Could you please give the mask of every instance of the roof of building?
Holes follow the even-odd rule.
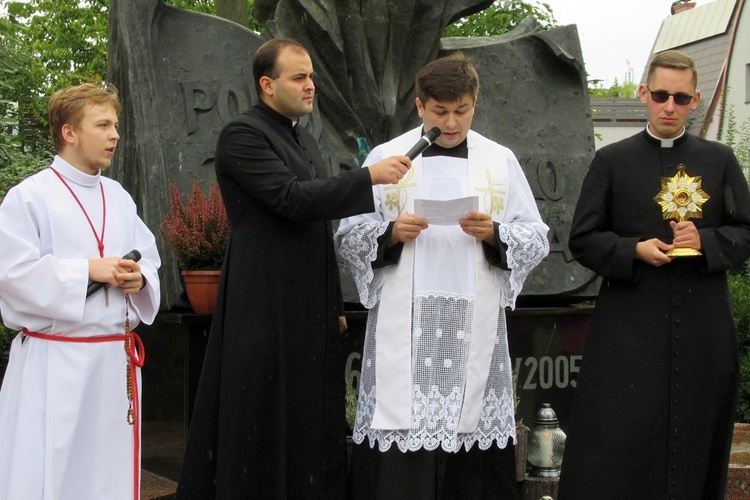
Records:
[[[717,0],[717,1],[670,16],[663,21],[652,51],[654,53],[689,44],[727,32],[736,0]]]
[[[729,56],[737,0],[716,0],[716,1],[667,17],[663,22],[642,76],[641,83],[645,83],[649,65],[656,54],[671,49],[676,49],[686,53],[692,57],[696,65],[699,77],[697,87],[701,92],[700,106],[692,113],[687,126],[691,133],[700,135],[706,127],[705,118],[717,104],[719,95],[723,90],[722,78]]]

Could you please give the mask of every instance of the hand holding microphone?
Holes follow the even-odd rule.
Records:
[[[94,281],[90,280],[88,285],[87,290],[86,296],[87,298],[100,289],[104,287],[108,283],[100,281]],[[141,253],[137,250],[134,249],[122,257],[122,260],[131,260],[137,262],[141,259]]]
[[[407,152],[405,156],[393,156],[382,160],[368,167],[373,185],[380,184],[396,184],[401,180],[411,166],[411,161],[418,156],[440,136],[441,132],[440,127],[433,127],[419,139],[419,141]]]

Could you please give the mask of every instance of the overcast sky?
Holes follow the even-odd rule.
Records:
[[[662,22],[665,18],[669,17],[672,0],[537,0],[550,6],[559,25],[577,24],[585,64],[589,79],[601,79],[604,87],[611,87],[616,77],[620,84],[625,81],[629,68],[633,68],[633,82],[639,82]],[[696,0],[696,7],[709,3],[714,0]]]

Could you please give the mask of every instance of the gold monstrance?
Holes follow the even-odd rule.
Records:
[[[661,205],[664,219],[676,219],[680,222],[693,218],[702,218],[702,205],[711,197],[702,190],[702,176],[689,177],[685,172],[685,164],[680,164],[674,177],[663,177],[661,191],[653,200]],[[700,251],[690,248],[673,248],[666,255],[673,257],[703,255]]]

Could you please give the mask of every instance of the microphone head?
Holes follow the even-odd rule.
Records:
[[[138,262],[141,258],[141,253],[136,249],[129,251],[124,257],[123,255],[123,260],[132,260]]]
[[[425,136],[430,142],[431,143],[435,141],[441,134],[441,131],[439,127],[436,126],[432,128],[425,134]]]

